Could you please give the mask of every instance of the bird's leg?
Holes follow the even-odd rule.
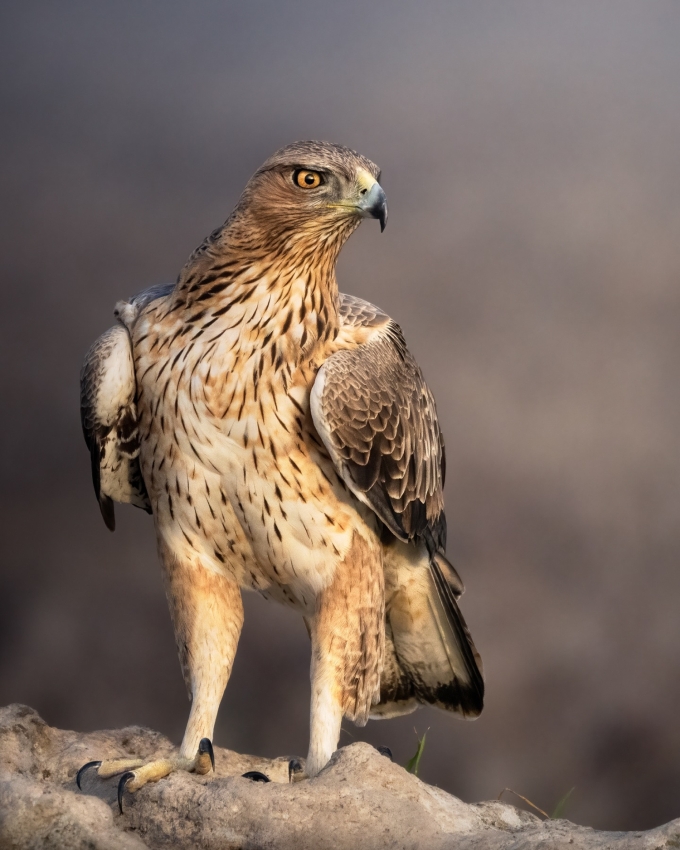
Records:
[[[337,747],[343,715],[342,671],[339,657],[330,657],[328,642],[323,639],[323,623],[321,637],[316,628],[313,632],[312,643],[310,724],[310,736],[309,749],[306,761],[306,776],[313,777],[324,767]],[[294,781],[305,777],[304,773],[297,772],[291,775]]]
[[[137,790],[149,782],[154,782],[179,769],[206,775],[215,766],[211,741],[218,708],[231,671],[243,620],[243,611],[240,591],[235,581],[198,563],[181,561],[161,546],[167,593],[182,669],[192,703],[185,734],[178,755],[151,760],[135,759],[118,759],[90,763],[80,769],[77,779],[79,785],[84,771],[89,767],[97,767],[97,775],[102,778],[122,774],[119,784],[118,797],[121,810],[124,792]]]
[[[312,642],[310,732],[310,743],[306,766],[306,776],[313,777],[324,767],[337,747],[343,715],[360,725],[365,725],[371,706],[379,700],[380,675],[384,652],[384,594],[382,564],[379,550],[374,540],[355,533],[351,547],[344,561],[338,565],[333,581],[319,596],[314,617],[310,621]],[[305,778],[297,771],[291,778]]]

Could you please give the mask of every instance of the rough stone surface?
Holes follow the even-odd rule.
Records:
[[[33,709],[15,704],[0,710],[0,849],[137,850],[160,848],[223,850],[230,848],[268,848],[306,850],[441,848],[513,848],[550,848],[626,850],[630,848],[680,848],[680,819],[654,830],[638,833],[604,833],[561,821],[544,821],[501,801],[470,805],[417,779],[363,742],[338,750],[328,767],[314,780],[287,784],[287,759],[266,760],[216,748],[216,773],[203,777],[179,772],[126,797],[125,814],[119,815],[116,799],[116,778],[102,781],[92,772],[86,775],[81,793],[75,783],[76,772],[85,762],[100,758],[168,755],[173,749],[171,742],[156,732],[139,727],[83,734],[50,728]],[[269,784],[252,782],[240,776],[247,770],[261,770],[273,779]]]

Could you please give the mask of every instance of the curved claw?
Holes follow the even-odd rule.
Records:
[[[244,778],[246,778],[256,782],[262,782],[266,783],[272,781],[266,775],[261,772],[257,771],[248,771],[241,776]]]
[[[77,773],[76,778],[76,783],[78,788],[82,791],[81,785],[81,781],[82,777],[87,770],[94,767],[98,767],[102,764],[101,760],[95,760],[87,763],[80,768]]]
[[[301,764],[298,759],[290,759],[288,767],[289,782],[294,782],[293,778],[294,774],[301,773],[303,769]]]
[[[388,746],[382,745],[377,747],[378,752],[382,755],[387,757],[393,762],[394,760],[393,755],[391,750]]]
[[[118,786],[117,796],[120,813],[122,816],[123,812],[123,795],[126,789],[126,787],[129,781],[134,778],[134,772],[128,771],[121,776]]]
[[[208,753],[211,762],[213,773],[215,770],[215,760],[213,747],[210,738],[203,738],[199,743],[198,750],[199,754],[203,754]]]

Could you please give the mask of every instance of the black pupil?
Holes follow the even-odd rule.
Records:
[[[307,185],[310,185],[314,184],[315,180],[315,176],[316,175],[309,173],[305,175],[304,180]]]

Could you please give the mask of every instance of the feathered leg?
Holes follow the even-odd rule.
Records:
[[[145,762],[140,759],[118,759],[85,765],[99,768],[96,773],[103,778],[123,773],[119,785],[119,802],[122,812],[122,796],[125,791],[136,791],[148,782],[156,781],[176,770],[186,770],[204,774],[214,766],[211,741],[218,709],[231,671],[243,620],[243,607],[239,588],[234,580],[202,563],[198,557],[180,559],[161,543],[159,550],[163,564],[166,588],[182,669],[192,703],[184,738],[178,756]],[[79,785],[83,769],[78,774]]]
[[[180,756],[188,757],[194,754],[202,737],[212,739],[218,709],[232,669],[243,621],[243,608],[240,590],[235,580],[202,564],[199,559],[191,562],[181,560],[166,549],[161,548],[167,596],[182,670],[192,704],[189,718],[180,750]]]
[[[343,715],[350,718],[358,725],[364,725],[368,719],[371,706],[379,700],[380,680],[384,651],[384,590],[380,547],[376,539],[367,539],[355,532],[352,545],[344,561],[338,566],[333,581],[319,596],[314,617],[310,621],[312,648],[311,679],[310,742],[305,773],[312,778],[324,767],[337,747]]]

